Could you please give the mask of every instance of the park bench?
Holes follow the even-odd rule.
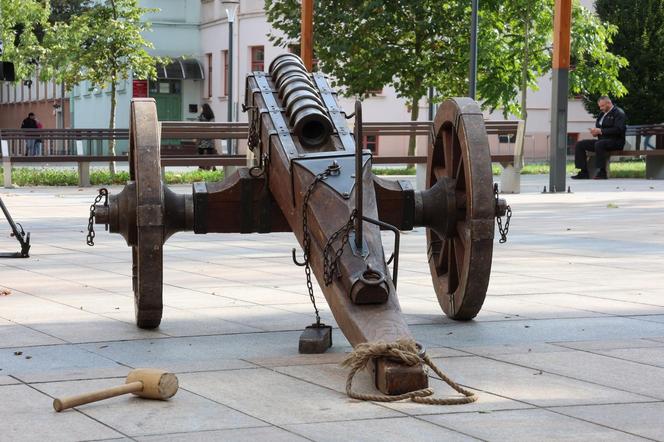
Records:
[[[646,168],[646,178],[651,179],[664,179],[664,123],[659,124],[637,125],[629,125],[626,129],[626,137],[635,137],[635,142],[632,150],[627,143],[624,150],[618,150],[608,151],[607,171],[610,175],[610,167],[611,159],[623,158],[627,157],[632,158],[641,157],[645,158]],[[593,177],[597,170],[594,160],[594,153],[589,152],[588,170]],[[649,146],[642,146],[643,139],[650,136],[655,137],[655,148],[646,148]]]
[[[79,186],[89,186],[89,168],[91,162],[128,162],[126,151],[114,156],[93,154],[93,143],[111,139],[120,140],[128,140],[129,133],[127,129],[12,129],[0,129],[5,187],[11,187],[11,164],[34,163],[74,163],[78,164]],[[164,121],[161,125],[161,139],[175,139],[180,141],[179,145],[162,145],[162,167],[209,166],[243,166],[247,164],[247,157],[239,155],[198,155],[194,140],[203,139],[246,139],[248,132],[248,122],[210,122]],[[504,121],[488,120],[485,123],[488,135],[499,135],[516,136],[514,154],[492,154],[492,161],[500,163],[504,168],[501,178],[501,189],[506,192],[519,192],[519,173],[523,160],[523,123],[515,120]],[[428,137],[428,143],[432,136],[432,124],[428,121],[412,122],[364,122],[363,126],[365,135],[391,136],[407,136],[412,134]],[[426,166],[426,156],[379,156],[373,158],[374,164],[416,164],[420,170]],[[38,138],[44,140],[46,155],[25,157],[24,140]],[[62,140],[62,146],[57,145],[57,140]],[[84,142],[88,144],[86,150]]]
[[[491,154],[492,162],[500,163],[503,168],[500,178],[500,190],[505,193],[520,193],[520,171],[523,165],[523,157],[525,130],[525,123],[521,120],[485,120],[485,125],[488,135],[506,136],[513,141],[514,147],[512,154]],[[431,121],[417,121],[415,122],[363,122],[363,134],[381,136],[427,136],[429,144],[433,137],[433,127]],[[416,164],[418,177],[418,188],[423,188],[424,172],[426,165],[426,154],[412,157],[406,156],[383,156],[379,155],[373,159],[374,164]]]

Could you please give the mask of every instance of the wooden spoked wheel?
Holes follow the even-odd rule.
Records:
[[[164,212],[164,192],[161,174],[160,151],[160,133],[155,101],[151,99],[133,99],[131,105],[130,130],[130,177],[135,182],[136,194],[136,209],[137,245],[132,247],[132,282],[135,301],[135,314],[138,327],[146,329],[156,328],[160,324],[163,310],[162,297],[163,272]]]
[[[447,316],[459,320],[468,320],[474,318],[480,310],[485,298],[490,276],[494,231],[495,202],[493,190],[490,150],[482,113],[476,102],[468,98],[455,98],[444,102],[439,108],[434,121],[434,139],[428,151],[426,185],[428,189],[443,179],[454,189],[456,213],[456,223],[444,235],[427,228],[427,244],[429,264],[435,290],[440,305]]]

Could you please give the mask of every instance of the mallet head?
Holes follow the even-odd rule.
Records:
[[[157,369],[139,368],[131,371],[128,375],[126,379],[127,384],[134,382],[140,382],[144,385],[141,391],[132,392],[137,396],[145,398],[164,400],[168,399],[174,395],[178,389],[178,378],[172,373]]]

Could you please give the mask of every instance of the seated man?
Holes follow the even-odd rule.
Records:
[[[595,152],[595,158],[598,171],[594,179],[607,179],[606,165],[607,159],[607,151],[614,150],[622,150],[625,144],[626,116],[623,110],[614,105],[608,96],[603,96],[599,98],[598,103],[601,113],[596,121],[595,128],[590,129],[591,134],[599,139],[592,139],[582,140],[577,143],[575,147],[575,167],[581,170],[577,174],[571,177],[573,179],[586,179],[590,178],[587,168],[587,151]]]

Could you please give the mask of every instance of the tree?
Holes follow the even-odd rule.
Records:
[[[49,2],[34,0],[0,0],[0,38],[3,48],[2,59],[14,63],[17,79],[23,79],[30,78],[35,72],[39,62],[43,57],[45,52],[40,40],[43,35],[49,14]]]
[[[536,91],[538,78],[551,72],[552,50],[551,38],[553,19],[553,0],[514,0],[510,2],[495,0],[484,0],[482,14],[480,64],[484,67],[479,74],[478,89],[485,106],[492,109],[501,108],[505,115],[511,114],[520,115],[522,119],[527,120],[526,92],[528,88]],[[617,31],[617,27],[601,22],[598,17],[575,0],[573,4],[570,80],[569,85],[570,96],[601,94],[624,95],[627,91],[618,79],[618,72],[628,64],[625,59],[610,52],[607,46]],[[516,90],[521,93],[521,103],[516,102]]]
[[[629,90],[629,94],[620,99],[619,103],[624,109],[630,121],[636,124],[664,123],[664,70],[662,65],[664,61],[664,0],[597,0],[595,4],[597,13],[601,19],[619,27],[619,31],[614,37],[609,46],[611,51],[626,58],[630,64],[630,69],[621,71],[618,77]],[[596,95],[588,99],[588,108],[596,112]]]
[[[61,22],[65,22],[69,23],[72,18],[73,17],[80,14],[91,6],[91,0],[50,0],[51,8],[49,20],[52,23]]]
[[[419,118],[419,102],[430,86],[437,90],[436,102],[451,96],[467,95],[468,86],[470,3],[447,0],[426,0],[414,2],[332,0],[316,2],[314,47],[322,70],[332,75],[344,94],[364,97],[386,85],[393,85],[399,97],[406,98],[413,122]],[[481,4],[478,79],[478,97],[484,108],[501,108],[505,114],[519,114],[525,105],[525,90],[537,88],[537,79],[551,70],[551,39],[553,23],[553,0],[482,0]],[[577,94],[598,91],[620,95],[626,92],[616,77],[618,69],[626,64],[624,60],[609,53],[606,47],[616,28],[603,24],[575,0],[572,50],[576,66],[570,77],[570,93]],[[270,40],[281,47],[299,41],[299,2],[295,0],[266,0],[265,8],[268,20],[276,31],[271,33]],[[414,153],[414,139],[410,139],[409,156]]]
[[[142,36],[150,29],[149,24],[141,20],[142,15],[155,10],[138,7],[138,0],[107,0],[93,5],[79,14],[71,17],[70,23],[56,22],[46,36],[45,43],[49,50],[49,54],[46,74],[63,81],[69,90],[76,84],[87,81],[94,87],[110,88],[111,106],[109,128],[114,130],[117,98],[117,86],[119,81],[127,79],[132,73],[135,78],[151,78],[156,76],[155,60],[146,50],[154,46]],[[115,155],[115,140],[109,140],[109,155]],[[115,173],[115,164],[110,164],[111,173]]]

